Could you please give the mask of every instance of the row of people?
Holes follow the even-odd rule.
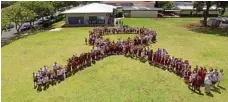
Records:
[[[101,37],[105,34],[102,34],[98,29],[103,30],[107,28],[94,28],[95,32],[91,33],[90,31],[90,35],[95,36],[95,39],[101,39],[97,41],[93,41],[96,42],[91,44],[92,46],[93,44],[93,49],[89,52],[78,55],[76,54],[67,60],[67,65],[64,67],[57,67],[57,66],[56,62],[53,66],[53,70],[52,71],[48,71],[46,67],[41,70],[43,71],[39,71],[40,75],[44,75],[40,78],[33,78],[35,79],[40,79],[45,81],[43,82],[38,82],[39,84],[43,83],[48,83],[46,82],[49,78],[49,82],[55,81],[58,80],[63,79],[70,76],[74,74],[78,71],[82,70],[88,66],[90,66],[95,63],[99,60],[111,55],[124,55],[127,57],[135,58],[136,59],[140,59],[140,61],[144,62],[148,61],[149,64],[152,65],[165,69],[170,70],[168,71],[173,72],[177,75],[184,79],[191,89],[200,91],[200,87],[204,85],[206,81],[205,80],[209,77],[206,77],[206,76],[208,72],[206,68],[204,67],[199,67],[197,66],[192,70],[188,60],[184,60],[181,58],[176,58],[173,56],[171,57],[165,49],[159,49],[156,51],[154,51],[148,47],[143,43],[138,42],[134,39],[128,38],[127,40],[123,40],[119,39],[118,40],[117,42],[113,41],[112,42],[108,39],[104,39]],[[214,83],[221,80],[222,74],[218,74],[216,70],[210,73],[211,81]],[[42,74],[44,73],[49,73],[47,74]],[[217,80],[215,80],[216,78],[217,76]],[[63,76],[63,78],[60,77]]]
[[[193,91],[197,91],[201,92],[200,89],[201,86],[204,86],[206,75],[210,72],[213,85],[214,84],[220,81],[222,76],[222,70],[219,75],[216,69],[208,71],[207,71],[206,67],[200,67],[196,66],[193,70],[191,67],[188,60],[184,60],[181,58],[176,58],[173,56],[171,57],[165,49],[158,49],[158,50],[154,52],[145,46],[141,45],[138,46],[133,44],[132,42],[126,42],[128,41],[121,43],[116,42],[111,42],[108,40],[104,40],[106,41],[93,47],[93,50],[88,54],[92,54],[91,59],[89,56],[84,58],[88,58],[87,60],[93,59],[91,60],[94,61],[97,59],[103,58],[105,56],[120,54],[122,54],[129,57],[138,59],[139,58],[142,62],[147,61],[148,61],[150,65],[152,65],[165,69],[170,70],[168,71],[173,72],[177,75],[184,79],[185,81]],[[69,66],[71,62],[71,61],[75,62],[76,67],[78,62],[79,66],[80,64],[76,57],[76,59],[72,58],[73,60],[70,61]],[[77,70],[79,69],[74,69]]]
[[[66,77],[67,70],[66,70],[67,68],[57,64],[57,62],[54,62],[53,67],[52,65],[53,69],[51,71],[46,65],[35,73],[33,73],[33,76],[34,88],[37,88],[38,92],[39,91],[43,89],[47,89],[49,86],[50,85],[54,85],[58,82],[59,82],[63,81]]]
[[[97,46],[94,46],[92,51],[87,53],[83,53],[79,56],[75,55],[73,55],[73,57],[69,59],[67,64],[65,67],[59,66],[58,67],[56,62],[55,62],[52,70],[50,70],[45,66],[39,70],[38,71],[37,73],[33,73],[34,84],[35,88],[37,86],[38,89],[42,89],[43,86],[45,90],[49,85],[50,84],[54,85],[57,81],[59,82],[65,78],[72,75],[73,74],[79,70],[83,69],[84,67],[89,66],[93,63],[102,58],[106,55],[110,55],[115,53],[117,52],[119,53],[124,51],[122,51],[123,49],[126,53],[129,49],[129,45],[130,43],[134,43],[134,45],[141,45],[145,43],[145,40],[141,41],[141,38],[145,37],[143,38],[149,39],[153,42],[157,41],[156,40],[156,35],[155,37],[156,32],[145,28],[139,28],[121,27],[117,29],[118,28],[102,28],[98,27],[93,29],[93,32],[90,32],[90,36],[89,38],[91,43],[91,39],[96,39],[93,44]],[[120,38],[117,43],[113,42],[111,42],[108,40],[102,40],[102,36],[105,34],[109,34],[111,33],[130,33],[141,34],[141,37],[137,37],[133,40],[132,41],[129,37],[127,41],[120,41]],[[125,44],[124,47],[120,45]]]
[[[102,40],[104,40],[102,36],[104,35],[111,34],[137,34],[140,36],[136,36],[134,40],[135,44],[137,44],[141,43],[149,45],[148,44],[148,42],[152,42],[154,43],[156,42],[156,38],[157,34],[154,30],[145,28],[140,28],[126,27],[120,26],[122,27],[109,28],[103,27],[99,27],[95,28],[91,31],[89,33],[88,43],[91,45],[94,45],[100,42],[102,42]],[[87,45],[87,38],[85,38],[85,41]]]

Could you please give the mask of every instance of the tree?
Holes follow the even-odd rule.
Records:
[[[221,8],[220,12],[221,16],[222,14],[223,16],[226,11],[226,8],[228,8],[228,2],[226,1],[217,1],[217,6]]]
[[[21,6],[25,7],[27,9],[31,11],[27,14],[31,16],[27,16],[29,17],[25,20],[28,22],[29,22],[31,27],[33,28],[34,26],[34,21],[36,20],[37,16],[36,11],[38,7],[39,7],[35,1],[23,1],[19,2]]]
[[[52,4],[54,8],[54,11],[57,11],[62,8],[65,7],[64,1],[51,1]]]
[[[204,11],[204,12],[203,15],[204,18],[203,23],[204,26],[207,26],[207,19],[209,15],[209,10],[212,5],[216,4],[216,2],[210,1],[198,1],[194,2],[194,9],[195,7],[197,12],[200,11]],[[206,9],[204,10],[204,8],[206,5]]]
[[[7,28],[11,23],[11,22],[8,16],[6,11],[4,10],[6,9],[2,9],[1,18],[1,31],[5,30],[3,29],[7,29]]]
[[[166,9],[172,9],[174,6],[172,2],[170,1],[159,1],[155,2],[155,7]]]
[[[38,16],[43,18],[43,17],[51,15],[54,13],[54,7],[50,2],[42,1],[35,1],[36,7],[34,11]]]
[[[43,17],[52,15],[54,13],[54,9],[55,9],[52,3],[53,2],[38,1],[24,1],[19,3],[21,4],[21,5],[27,9],[34,12],[36,16],[36,17],[28,19],[30,21],[27,21],[31,23],[29,24],[33,27],[34,25],[34,21],[38,18],[42,18],[43,20]]]
[[[5,8],[10,6],[17,2],[18,1],[1,1],[1,8]]]
[[[20,5],[22,4],[19,3],[17,3],[5,9],[6,11],[5,10],[6,14],[6,17],[8,17],[10,21],[14,22],[16,27],[17,33],[20,33],[20,29],[22,25],[23,24],[27,21],[33,19],[31,18],[35,17],[35,13],[33,11],[29,10],[26,8]]]

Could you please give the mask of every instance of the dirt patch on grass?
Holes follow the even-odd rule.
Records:
[[[51,32],[59,31],[63,28],[57,28],[49,30]]]
[[[224,36],[228,37],[228,29],[224,28],[209,27],[209,26],[206,27],[202,25],[199,23],[190,23],[188,24],[184,24],[183,26],[188,29],[194,32],[208,34],[216,35],[220,36]]]

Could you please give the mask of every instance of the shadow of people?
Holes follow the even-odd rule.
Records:
[[[196,91],[198,90],[193,90],[193,87],[188,86],[188,89],[193,93],[195,93],[199,95],[204,96],[204,95],[200,90]]]
[[[37,92],[41,92],[43,90],[41,85],[40,84],[37,88]]]
[[[221,94],[220,89],[218,87],[214,86],[213,85],[213,89],[211,89],[211,91]]]
[[[219,85],[217,87],[223,90],[225,90],[227,89]]]
[[[213,97],[215,96],[210,92],[205,94],[208,96]]]

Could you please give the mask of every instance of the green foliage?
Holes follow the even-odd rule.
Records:
[[[217,2],[211,1],[195,1],[194,4],[194,8],[196,8],[196,11],[203,11],[203,9],[206,5],[206,10],[204,10],[204,11],[203,18],[204,16],[203,25],[206,26],[207,26],[207,19],[209,15],[209,13],[210,7],[216,4],[217,4]]]
[[[225,15],[226,9],[227,7],[228,9],[228,2],[226,1],[217,1],[217,5],[220,9],[221,7],[220,13],[221,15]]]
[[[19,3],[21,4],[21,5],[26,8],[36,13],[36,14],[38,18],[48,16],[54,13],[54,7],[52,3],[51,2],[41,1],[23,1]]]
[[[168,9],[172,9],[174,6],[172,2],[170,1],[159,1],[158,0],[157,5],[159,8]]]
[[[32,20],[35,16],[35,13],[33,11],[26,8],[20,5],[22,4],[19,3],[17,3],[5,9],[6,15],[9,19],[10,21],[15,23],[17,32],[19,33],[19,29],[22,25],[24,22]]]
[[[6,27],[8,26],[12,23],[11,22],[10,18],[9,18],[6,10],[4,9],[2,9],[1,16],[1,31],[4,29],[8,28]]]
[[[194,2],[194,6],[192,7],[196,8],[196,11],[202,11],[205,5],[205,2],[203,1],[196,1],[198,2]]]
[[[18,1],[1,1],[1,8],[9,7],[10,6],[16,3]]]

